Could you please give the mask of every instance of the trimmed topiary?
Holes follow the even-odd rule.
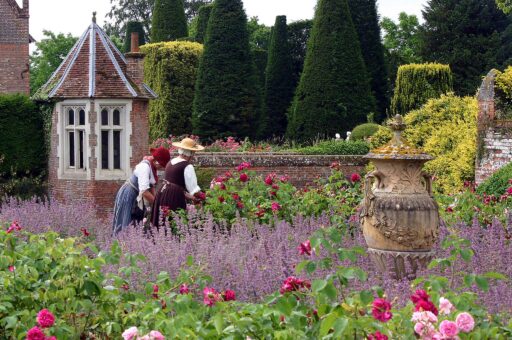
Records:
[[[430,63],[425,64],[410,64],[400,66],[398,70],[394,93],[391,103],[391,110],[393,115],[398,114],[404,115],[410,111],[420,108],[424,104],[431,98],[437,98],[444,94],[453,91],[452,76],[449,65]]]
[[[145,44],[145,34],[143,26],[141,22],[135,21],[129,21],[126,26],[126,34],[124,42],[123,49],[125,53],[131,51],[131,36],[132,32],[137,32],[138,34],[138,38],[139,46],[141,46]]]
[[[194,40],[200,43],[204,44],[204,43],[206,36],[207,29],[208,23],[213,5],[214,4],[209,4],[202,6],[199,8],[196,25],[197,25]]]
[[[183,0],[155,0],[152,19],[151,39],[151,43],[171,41],[188,36],[188,28],[185,13]]]
[[[494,195],[495,197],[499,197],[505,193],[509,187],[512,187],[510,180],[512,180],[512,162],[499,169],[476,188],[477,193],[481,194]]]
[[[356,141],[357,140],[363,140],[369,137],[370,137],[377,132],[380,126],[380,125],[373,123],[366,123],[357,126],[353,129],[350,136],[350,140]]]
[[[255,68],[249,46],[249,35],[247,27],[247,19],[241,0],[215,0],[208,24],[203,56],[200,63],[195,93],[193,119],[194,134],[213,140],[231,136],[243,138],[247,136],[254,137],[257,131],[256,124],[260,109],[260,98]]]
[[[300,148],[294,151],[298,152],[297,153],[309,155],[366,155],[369,151],[369,147],[367,143],[363,141],[351,141],[325,140],[327,141],[322,141],[314,145],[307,147]]]
[[[144,67],[145,82],[158,94],[158,98],[150,102],[149,120],[151,140],[168,136],[171,134],[175,135],[190,134],[192,127],[191,120],[196,81],[199,63],[203,48],[201,44],[193,42],[168,42],[144,45],[141,49],[145,54]]]
[[[304,69],[291,108],[288,113],[288,122],[287,135],[290,139],[303,142],[312,140],[319,136],[333,136],[336,132],[350,130],[358,124],[364,122],[369,112],[375,112],[375,99],[371,93],[370,82],[364,63],[357,33],[352,22],[347,0],[320,0],[316,9],[314,23],[308,45]]]
[[[261,137],[266,138],[274,136],[283,136],[286,131],[287,121],[286,113],[293,97],[294,87],[292,75],[292,62],[288,40],[286,16],[277,16],[275,22],[272,32],[270,43],[265,75],[264,100],[264,107],[262,120],[260,120]]]

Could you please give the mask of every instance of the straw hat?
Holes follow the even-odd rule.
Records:
[[[192,151],[200,151],[204,149],[204,147],[196,143],[196,141],[190,138],[185,138],[180,142],[173,142],[172,145],[179,148]]]

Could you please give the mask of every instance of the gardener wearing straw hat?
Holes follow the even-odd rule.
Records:
[[[161,216],[162,212],[166,210],[171,211],[175,211],[179,209],[186,209],[186,199],[197,201],[196,195],[200,193],[200,188],[197,183],[197,177],[193,166],[191,162],[196,151],[202,151],[204,147],[196,143],[196,141],[190,138],[185,138],[180,142],[173,142],[172,145],[178,148],[178,156],[172,159],[167,165],[165,169],[165,178],[162,186],[158,191],[155,198],[152,209],[152,224],[158,228],[162,225],[165,217]]]

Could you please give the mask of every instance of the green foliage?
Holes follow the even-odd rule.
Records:
[[[190,42],[166,42],[168,43],[147,44],[140,49],[146,54],[144,65],[145,82],[158,94],[158,98],[150,102],[149,120],[150,124],[150,138],[153,140],[160,137],[165,137],[171,134],[178,135],[191,133],[191,118],[198,67],[203,48],[201,44]]]
[[[462,2],[458,0],[445,0],[443,1],[429,1],[423,11],[424,23],[422,31],[422,56],[425,61],[433,61],[450,65],[454,78],[453,84],[456,93],[460,95],[474,95],[481,83],[481,77],[487,73],[490,69],[498,67],[499,63],[497,57],[502,46],[502,34],[509,26],[511,21],[505,14],[498,9],[494,0],[468,0]]]
[[[277,16],[272,32],[268,57],[266,68],[266,77],[264,93],[264,104],[263,119],[260,121],[261,137],[281,136],[286,132],[287,119],[286,112],[292,100],[294,91],[293,80],[291,77],[292,67],[290,51],[288,43],[286,16]]]
[[[504,72],[497,71],[496,76],[494,82],[494,96],[496,116],[499,119],[507,119],[512,117],[512,66],[508,66]]]
[[[155,0],[152,17],[151,40],[152,43],[162,42],[175,40],[188,36],[188,29],[184,7],[183,0]]]
[[[288,34],[290,51],[292,62],[292,72],[293,86],[295,89],[300,79],[300,76],[303,70],[307,49],[307,43],[309,39],[313,22],[313,20],[300,20],[288,24]]]
[[[295,152],[302,154],[317,155],[363,155],[369,153],[369,147],[367,143],[363,141],[326,140],[318,143],[312,146],[295,149]]]
[[[509,163],[498,170],[477,187],[476,191],[480,194],[494,195],[496,197],[503,195],[509,187],[511,187],[510,181],[512,178],[512,163]]]
[[[9,177],[13,174],[39,176],[46,168],[46,145],[44,137],[44,123],[43,118],[38,108],[27,96],[18,94],[14,95],[0,95],[0,173],[1,177]]]
[[[210,16],[204,48],[204,53],[200,63],[194,102],[193,123],[194,133],[204,138],[216,139],[231,136],[245,137],[256,135],[255,127],[260,109],[260,98],[257,83],[256,71],[249,46],[249,34],[247,30],[247,20],[241,0],[216,0]]]
[[[317,138],[318,135],[331,136],[340,131],[350,130],[357,124],[365,121],[366,115],[370,112],[375,112],[375,101],[370,90],[370,80],[366,71],[358,38],[351,18],[347,0],[338,0],[332,1],[320,0],[316,8],[315,17],[307,52],[304,69],[295,96],[292,106],[288,114],[289,121],[286,135],[291,139],[301,141]]]
[[[510,14],[508,13],[512,12],[512,1],[510,0],[496,0],[496,3],[499,9],[500,9],[506,14]]]
[[[206,36],[207,29],[208,23],[213,5],[209,4],[199,8],[196,25],[196,31],[194,37],[195,41],[204,44],[204,43]]]
[[[268,50],[271,34],[271,28],[263,24],[259,23],[259,18],[256,16],[249,18],[247,25],[247,27],[249,34],[249,42],[252,49],[258,48],[259,49]]]
[[[133,32],[137,32],[139,39],[138,37],[139,46],[141,46],[145,44],[145,34],[144,29],[142,23],[135,21],[131,21],[126,24],[126,35],[124,41],[123,50],[125,53],[131,51],[131,33]]]
[[[420,25],[416,15],[409,15],[402,11],[399,15],[397,24],[390,18],[384,17],[381,22],[381,26],[384,32],[383,44],[386,50],[387,61],[389,69],[389,78],[393,80],[396,79],[397,72],[400,65],[418,63],[423,61],[420,55],[420,48],[421,44],[420,33]]]
[[[361,45],[361,49],[367,72],[370,78],[371,89],[376,101],[377,113],[377,121],[382,121],[385,117],[386,110],[389,105],[389,93],[390,87],[387,69],[385,59],[377,10],[376,0],[368,0],[364,1],[358,0],[348,0],[350,11],[359,39]]]
[[[391,108],[393,115],[398,114],[405,114],[412,110],[419,108],[431,98],[436,98],[453,90],[452,85],[452,74],[448,65],[436,64],[430,63],[428,64],[413,64],[400,66],[398,72],[393,96],[391,104]]]
[[[195,167],[195,171],[196,173],[198,186],[204,190],[210,186],[210,183],[212,179],[215,175],[215,169],[211,168],[209,168]]]
[[[380,126],[380,125],[373,123],[366,123],[357,126],[353,129],[350,136],[350,140],[365,140],[375,134],[378,130]]]
[[[53,72],[57,69],[69,52],[77,40],[77,38],[72,36],[68,33],[67,36],[61,33],[57,35],[50,31],[43,30],[44,38],[35,44],[37,48],[30,57],[30,90],[32,95],[48,81]]]

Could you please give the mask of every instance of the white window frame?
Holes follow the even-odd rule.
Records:
[[[91,178],[91,174],[89,160],[91,153],[89,142],[90,132],[89,115],[91,106],[89,101],[82,100],[66,100],[56,105],[58,143],[57,147],[58,167],[58,179],[68,179],[87,180]],[[79,162],[79,156],[78,147],[79,143],[78,131],[83,131],[83,169],[76,166]],[[75,161],[75,166],[70,166],[69,132],[74,132],[74,145],[75,151],[74,155]],[[74,109],[74,125],[68,125],[68,115],[69,109]],[[79,112],[82,108],[85,112],[85,120],[84,125],[79,125]]]
[[[120,100],[97,100],[94,104],[94,110],[96,113],[96,122],[95,126],[96,142],[95,155],[96,159],[95,180],[125,180],[131,175],[130,161],[132,154],[132,149],[130,141],[132,130],[131,116],[132,106],[132,101]],[[109,169],[103,169],[102,167],[102,131],[109,131]],[[120,169],[114,169],[113,148],[113,131],[120,131]],[[113,126],[113,114],[114,109],[119,109],[120,113],[120,126]],[[102,125],[102,112],[104,108],[109,110],[109,125]]]

